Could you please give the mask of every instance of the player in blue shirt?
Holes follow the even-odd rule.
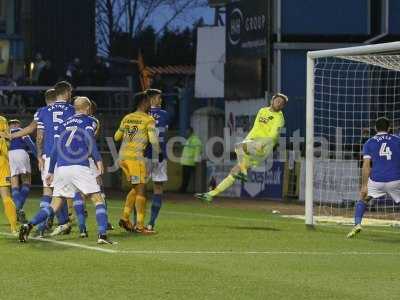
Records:
[[[59,126],[68,118],[75,113],[74,107],[70,103],[72,91],[72,87],[67,81],[60,81],[54,87],[56,99],[52,104],[42,108],[36,117],[37,123],[37,141],[38,163],[41,174],[43,185],[43,196],[40,206],[44,207],[49,205],[51,201],[53,191],[52,186],[47,185],[46,180],[48,173],[50,158],[54,145],[54,135]],[[60,225],[67,224],[69,219],[67,202],[57,215],[58,220]],[[58,227],[53,231],[52,236],[60,233],[61,229],[67,233],[70,231],[70,227],[66,226],[62,227]],[[45,224],[41,224],[38,228],[39,234],[41,237],[46,228]],[[52,224],[52,218],[49,223]]]
[[[156,120],[156,130],[160,146],[160,152],[158,157],[153,157],[151,143],[146,150],[147,165],[147,169],[149,172],[149,176],[153,182],[153,191],[150,220],[146,228],[148,232],[155,232],[154,227],[162,204],[163,186],[164,182],[168,181],[167,170],[167,164],[166,137],[170,119],[168,112],[162,109],[161,110],[162,98],[161,99],[162,91],[155,89],[149,89],[145,91],[151,102],[151,108],[149,114]]]
[[[359,233],[362,229],[361,224],[364,213],[366,209],[366,203],[372,199],[378,198],[389,194],[396,203],[400,203],[400,137],[388,133],[390,125],[390,121],[386,118],[382,117],[377,119],[375,125],[377,134],[366,142],[363,147],[362,185],[360,193],[361,200],[356,203],[355,212],[355,226],[347,236],[349,238],[353,237]]]
[[[30,191],[31,179],[31,168],[29,155],[27,151],[30,151],[36,158],[36,148],[29,135],[20,138],[16,138],[11,140],[8,154],[11,173],[11,186],[12,196],[16,206],[18,221],[24,223],[26,219],[23,207]],[[21,131],[21,122],[16,119],[8,121],[11,134]]]
[[[100,244],[114,244],[107,237],[106,233],[108,220],[107,213],[104,201],[97,183],[95,174],[90,170],[88,157],[92,156],[101,175],[104,170],[100,155],[97,148],[94,135],[93,121],[88,115],[90,108],[90,100],[85,97],[78,97],[74,102],[76,113],[59,126],[56,131],[56,139],[50,160],[49,174],[46,179],[48,185],[54,182],[53,198],[50,206],[44,208],[27,224],[22,225],[20,229],[19,238],[20,242],[26,242],[29,234],[34,226],[53,216],[55,212],[61,208],[63,202],[63,198],[72,199],[77,192],[81,192],[92,200],[96,207],[96,219],[98,227],[98,238],[97,242]]]

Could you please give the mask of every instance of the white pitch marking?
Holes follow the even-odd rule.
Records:
[[[116,250],[84,245],[77,243],[53,240],[44,238],[29,238],[32,240],[51,243],[58,245],[67,246],[111,254],[122,254],[145,255],[288,255],[311,256],[347,256],[351,255],[358,256],[380,256],[384,255],[389,256],[400,256],[400,252],[380,252],[358,251],[331,252],[305,251],[201,251],[179,250]],[[10,233],[0,232],[0,235],[14,237],[16,237]]]
[[[99,247],[83,245],[82,244],[70,242],[60,241],[44,238],[29,237],[29,240],[33,240],[38,241],[51,243],[59,245],[72,247],[79,248],[87,250],[91,250],[101,252],[114,254],[119,252],[116,250],[108,249]],[[16,238],[13,234],[10,233],[0,232],[0,235],[7,236],[15,237]]]

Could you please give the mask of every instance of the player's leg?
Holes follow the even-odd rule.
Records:
[[[20,190],[19,180],[19,176],[17,173],[16,175],[12,175],[10,180],[11,184],[11,195],[15,205],[17,214],[17,221],[23,223],[26,221],[25,218],[21,219],[22,215],[20,212],[20,211],[22,208],[22,200]]]
[[[131,189],[127,195],[126,198],[121,218],[119,221],[119,226],[129,232],[132,232],[134,228],[133,224],[130,221],[130,216],[135,206],[136,198],[136,191],[134,187],[132,185]]]
[[[164,182],[168,181],[167,170],[167,160],[163,160],[162,162],[152,162],[151,171],[151,176],[153,183],[153,192],[151,208],[151,214],[149,223],[147,226],[147,230],[150,232],[154,232],[154,227],[160,211],[162,205],[163,197],[163,186]]]
[[[239,173],[240,173],[241,169],[238,163],[237,165],[233,167],[229,175],[224,179],[212,190],[206,193],[195,194],[197,195],[194,195],[201,200],[207,202],[212,202],[213,198],[217,196],[229,188],[234,184],[236,180],[235,175]]]
[[[134,230],[134,226],[130,221],[130,216],[135,206],[136,200],[136,191],[134,186],[139,183],[140,171],[138,162],[134,160],[124,160],[120,162],[123,173],[126,177],[128,181],[131,185],[131,189],[127,195],[123,210],[122,215],[119,221],[119,226],[130,232]]]
[[[29,156],[26,151],[22,151],[21,154],[20,166],[21,170],[20,174],[21,184],[20,188],[21,204],[21,208],[19,209],[22,209],[25,203],[30,191],[31,181],[31,169],[30,160]]]
[[[104,201],[103,197],[102,197],[100,192],[90,194],[89,197],[94,204],[95,205],[96,213],[96,220],[98,228],[98,239],[97,243],[100,244],[115,244],[114,242],[110,240],[107,236],[107,229],[108,219],[107,210]]]
[[[91,171],[89,167],[84,166],[74,165],[75,166],[63,167],[68,169],[66,173],[70,174],[71,182],[75,189],[73,195],[80,191],[83,195],[87,195],[90,200],[94,203],[96,210],[96,220],[98,227],[98,243],[103,244],[112,244],[114,243],[107,238],[107,232],[106,234],[108,219],[107,210],[104,201],[103,197],[101,196],[100,189],[99,185],[97,183],[95,174]],[[56,188],[56,182],[55,185]]]
[[[347,235],[348,238],[352,238],[361,232],[362,228],[361,226],[363,217],[367,206],[367,203],[373,199],[381,197],[386,195],[385,187],[384,183],[375,182],[369,179],[367,187],[368,192],[365,198],[357,201],[355,207],[354,221],[355,225],[351,231]]]
[[[72,228],[69,217],[68,201],[67,199],[71,199],[69,201],[72,202],[73,195],[68,197],[62,197],[63,200],[61,204],[59,209],[56,211],[55,216],[56,216],[58,221],[58,225],[53,231],[50,235],[50,236],[54,236],[62,234],[68,234],[71,232]],[[53,217],[54,219],[54,214]]]
[[[24,174],[20,174],[19,178],[14,179],[15,180],[14,187],[12,190],[13,198],[19,200],[17,200],[18,204],[16,204],[17,208],[17,217],[19,221],[19,222],[23,223],[27,222],[25,213],[23,209],[30,190],[31,178],[31,174],[29,173],[22,173]],[[21,184],[21,186],[19,186],[19,180],[20,178]],[[13,186],[13,177],[11,180]]]
[[[20,158],[18,155],[19,151],[13,150],[12,150],[8,152],[9,158],[9,166],[11,174],[10,182],[11,184],[11,195],[17,210],[17,221],[21,222],[20,221],[20,217],[19,219],[18,213],[22,206],[22,201],[20,191],[20,187],[19,176],[21,172],[20,164]]]
[[[22,205],[22,209],[25,203],[30,191],[31,183],[31,174],[30,172],[26,172],[28,173],[21,174],[21,186],[20,190]]]
[[[77,218],[80,233],[80,237],[84,238],[88,236],[87,232],[86,223],[84,200],[80,192],[76,193],[74,198],[73,201],[73,205]]]
[[[3,157],[0,157],[0,194],[3,202],[5,214],[7,218],[10,225],[11,230],[12,234],[17,232],[17,222],[16,207],[11,197],[10,190],[10,176],[11,174],[9,164],[7,159]]]
[[[153,182],[153,192],[151,208],[151,213],[149,222],[147,226],[147,230],[151,232],[154,232],[155,224],[157,219],[162,205],[163,189],[163,182]]]
[[[145,187],[145,183],[140,183],[135,186],[136,193],[136,197],[135,206],[137,214],[137,220],[135,228],[135,231],[140,233],[144,232],[144,222],[146,206]]]
[[[106,207],[107,209],[107,201],[104,187],[103,182],[101,175],[98,175],[96,178],[96,180],[98,184],[100,187],[101,196],[102,196]],[[114,228],[113,226],[109,221],[107,225],[107,230],[114,230]]]
[[[34,226],[35,226],[44,222],[48,219],[53,217],[55,213],[59,210],[65,201],[60,196],[56,196],[52,198],[51,204],[40,209],[38,213],[27,223],[22,225],[20,228],[19,234],[19,238],[20,242],[26,242],[29,235]]]
[[[229,175],[224,179],[212,190],[207,193],[196,194],[195,196],[201,200],[205,202],[211,202],[215,196],[217,196],[222,193],[229,188],[235,183],[236,179],[243,181],[247,181],[247,171],[251,166],[256,166],[259,161],[252,158],[248,153],[249,144],[253,143],[250,141],[248,142],[244,142],[236,145],[235,151],[237,155],[238,163],[231,170]]]
[[[0,186],[0,194],[3,202],[5,214],[7,218],[10,225],[11,232],[14,233],[12,234],[17,233],[17,221],[16,208],[10,194],[10,187],[8,186]]]

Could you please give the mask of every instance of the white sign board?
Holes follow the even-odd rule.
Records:
[[[360,181],[360,169],[356,160],[324,160],[314,159],[314,203],[334,203],[339,204],[350,201],[357,201],[359,197]],[[305,201],[305,179],[306,175],[305,168],[305,161],[303,160],[301,164],[300,191],[300,201]]]
[[[224,78],[225,54],[226,50],[225,41],[225,26],[215,26],[213,27],[202,27],[198,28],[198,34],[196,62],[195,91],[195,98],[224,98]]]

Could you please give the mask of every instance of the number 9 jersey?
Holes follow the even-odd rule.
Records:
[[[364,145],[363,150],[363,158],[372,160],[372,171],[371,169],[370,179],[376,182],[388,182],[400,180],[400,137],[383,132],[382,132],[369,139]]]

